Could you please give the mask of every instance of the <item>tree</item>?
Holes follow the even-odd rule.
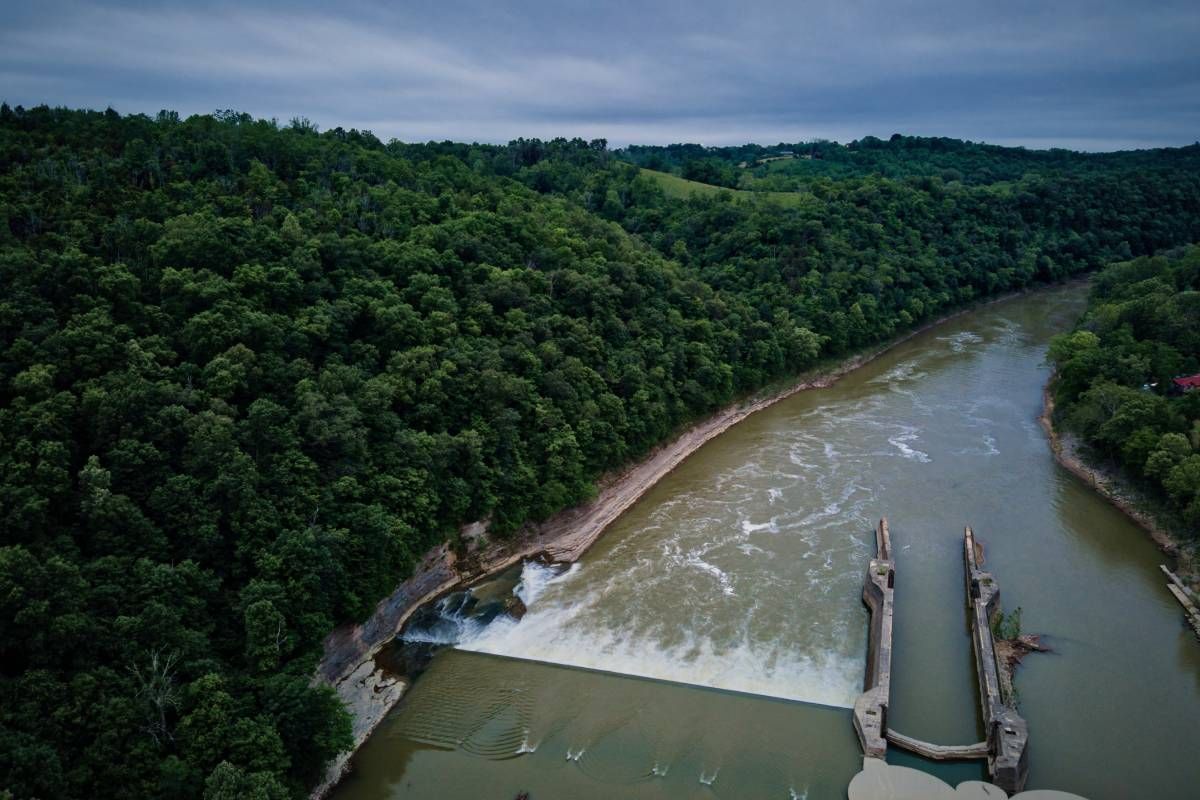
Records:
[[[290,796],[285,787],[268,772],[248,772],[227,762],[223,761],[214,768],[205,781],[204,800],[285,800]]]
[[[368,132],[259,120],[232,110],[185,118],[0,106],[0,715],[0,773],[18,797],[302,796],[328,759],[351,744],[349,721],[332,691],[308,685],[324,639],[336,624],[363,619],[430,549],[453,540],[463,524],[489,519],[488,536],[497,540],[588,496],[597,482],[720,406],[983,297],[1090,270],[1117,256],[1135,258],[1098,274],[1093,308],[1083,326],[1054,347],[1061,409],[1093,446],[1177,496],[1180,512],[1200,507],[1187,477],[1197,446],[1200,396],[1160,397],[1168,377],[1200,369],[1200,252],[1167,249],[1200,238],[1200,148],[1109,154],[1046,153],[921,137],[720,148],[686,144],[607,151],[603,141],[519,139],[507,145],[382,143]],[[679,173],[740,191],[676,198]],[[740,169],[781,150],[811,156]]]
[[[266,672],[277,667],[281,658],[288,650],[289,639],[285,619],[270,600],[259,600],[247,606],[245,613],[246,645],[246,658],[252,670],[259,672]]]
[[[131,665],[129,669],[136,686],[136,697],[143,701],[146,708],[145,730],[157,744],[161,745],[173,738],[169,717],[179,710],[180,697],[176,683],[177,654],[165,652],[160,649],[147,654],[144,663]]]

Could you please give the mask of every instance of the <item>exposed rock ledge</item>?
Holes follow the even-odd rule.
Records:
[[[751,415],[803,390],[828,387],[846,374],[866,364],[902,342],[976,308],[1024,294],[1020,291],[953,312],[903,335],[882,346],[848,359],[834,368],[804,376],[788,386],[733,403],[652,452],[643,461],[600,479],[595,500],[558,513],[541,523],[528,525],[509,540],[489,542],[484,534],[487,525],[477,522],[464,527],[462,536],[476,547],[461,563],[445,543],[428,552],[412,576],[399,585],[362,624],[339,626],[325,640],[323,655],[315,679],[332,684],[353,716],[354,749],[333,760],[323,781],[312,793],[313,800],[322,800],[347,770],[354,751],[365,741],[404,692],[406,684],[375,663],[374,654],[393,639],[417,607],[453,589],[502,570],[526,558],[541,557],[564,564],[576,561],[623,512],[697,449]]]

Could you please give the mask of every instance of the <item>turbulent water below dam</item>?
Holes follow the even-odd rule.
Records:
[[[1194,731],[1200,716],[1200,654],[1156,568],[1162,558],[1139,529],[1055,463],[1038,423],[1048,338],[1069,328],[1083,307],[1085,289],[1074,285],[986,306],[912,339],[827,389],[804,392],[761,412],[706,445],[627,512],[578,563],[568,568],[529,564],[443,600],[414,619],[393,657],[407,659],[424,644],[446,644],[354,760],[354,771],[334,793],[337,800],[400,798],[613,798],[839,798],[861,763],[848,709],[862,687],[867,618],[860,596],[876,518],[890,518],[898,572],[890,725],[914,737],[950,745],[982,739],[963,597],[960,537],[970,523],[987,546],[987,566],[1000,580],[1005,608],[1023,607],[1023,629],[1044,634],[1054,653],[1030,657],[1017,676],[1022,711],[1030,724],[1030,788],[1056,788],[1093,798],[1187,798],[1200,786]],[[888,760],[932,772],[952,783],[984,777],[981,764],[939,765],[892,751]],[[529,609],[519,621],[502,611],[514,591]]]

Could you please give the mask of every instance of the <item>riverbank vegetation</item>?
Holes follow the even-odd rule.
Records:
[[[1023,150],[989,150],[1008,182],[953,181],[921,164],[894,177],[866,169],[808,181],[809,203],[735,202],[727,191],[680,200],[599,142],[518,140],[505,146],[383,143],[369,133],[256,120],[242,114],[131,116],[3,105],[0,112],[0,780],[17,797],[299,798],[350,739],[348,720],[329,688],[310,685],[323,638],[338,622],[363,619],[428,549],[479,518],[499,537],[588,497],[598,476],[642,456],[680,427],[754,389],[887,338],[970,301],[1200,239],[1200,176],[1194,147],[1106,160],[1065,156],[1045,170]]]
[[[1110,265],[1095,277],[1087,311],[1075,332],[1055,338],[1049,353],[1058,373],[1054,385],[1057,421],[1079,437],[1097,462],[1114,465],[1127,479],[1154,499],[1166,526],[1190,538],[1181,545],[1195,550],[1195,532],[1200,530],[1200,391],[1175,380],[1200,373],[1200,247],[1190,247]]]

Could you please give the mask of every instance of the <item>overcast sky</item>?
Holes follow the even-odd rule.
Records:
[[[941,2],[714,0],[628,0],[331,2],[244,0],[236,3],[0,0],[0,98],[14,105],[50,104],[153,113],[166,107],[187,114],[230,108],[284,121],[303,115],[322,127],[368,128],[384,139],[506,141],[517,136],[606,138],[613,144],[688,141],[710,144],[886,137],[895,132],[1094,150],[1189,144],[1200,138],[1200,2],[1016,0]]]

